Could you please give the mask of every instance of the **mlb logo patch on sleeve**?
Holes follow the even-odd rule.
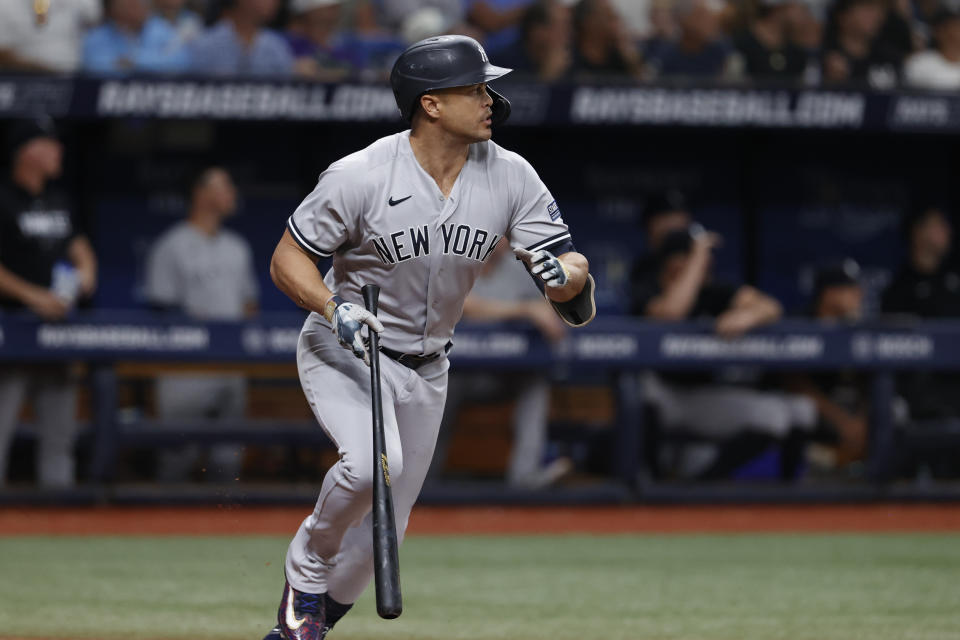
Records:
[[[561,217],[561,213],[557,204],[556,201],[552,201],[547,208],[549,215],[552,221],[555,221]]]

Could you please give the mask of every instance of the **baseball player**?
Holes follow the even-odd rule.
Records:
[[[572,326],[584,325],[594,317],[593,284],[586,258],[574,250],[569,231],[552,196],[527,161],[490,141],[492,128],[507,119],[510,102],[486,84],[511,70],[491,65],[483,48],[468,36],[444,36],[417,42],[402,54],[392,70],[391,82],[400,111],[412,128],[384,138],[332,164],[290,218],[272,259],[271,274],[275,284],[299,305],[311,311],[301,333],[296,357],[303,391],[319,423],[339,450],[339,459],[326,474],[315,510],[304,520],[289,547],[285,564],[286,583],[271,639],[320,640],[348,610],[373,577],[371,517],[373,475],[370,382],[363,328],[381,334],[383,414],[398,536],[400,540],[430,464],[445,402],[449,351],[465,298],[483,265],[504,238],[514,248],[558,314]],[[376,318],[364,309],[360,289],[366,282],[381,286],[380,313]],[[333,256],[333,268],[322,278],[315,265],[319,258]]]

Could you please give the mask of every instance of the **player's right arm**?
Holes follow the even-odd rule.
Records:
[[[270,270],[272,279],[276,286],[301,307],[320,314],[327,320],[341,345],[369,364],[369,358],[360,332],[364,325],[380,333],[385,329],[380,321],[360,304],[345,301],[327,287],[316,266],[320,257],[333,257],[340,246],[349,241],[358,213],[367,210],[363,201],[363,182],[356,177],[363,175],[363,162],[343,160],[333,164],[320,177],[316,186],[287,220],[287,227],[273,254]]]
[[[320,257],[308,253],[294,240],[288,228],[281,238],[273,254],[270,266],[270,275],[276,286],[302,308],[323,314],[327,303],[333,298],[333,294],[325,284],[316,265]]]
[[[316,267],[317,257],[309,253],[292,237],[289,227],[284,233],[275,250],[271,261],[270,270],[271,277],[276,286],[301,307],[322,314],[329,323],[340,344],[369,365],[369,356],[361,334],[362,325],[367,325],[371,331],[383,332],[384,328],[381,322],[362,306],[344,301],[329,290]]]

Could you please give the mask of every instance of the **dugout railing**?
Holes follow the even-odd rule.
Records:
[[[627,318],[601,317],[555,346],[547,344],[535,332],[510,326],[486,327],[463,325],[457,332],[451,354],[452,368],[502,371],[510,369],[566,370],[574,379],[578,374],[608,380],[616,396],[614,443],[610,450],[613,481],[565,491],[512,495],[494,487],[441,488],[425,496],[426,500],[463,502],[496,500],[606,502],[675,500],[940,499],[960,497],[953,484],[920,485],[894,482],[893,469],[898,454],[891,405],[896,373],[923,370],[957,370],[960,366],[960,324],[947,322],[879,323],[831,327],[807,321],[787,321],[731,341],[713,335],[708,325],[650,323]],[[858,370],[871,376],[870,440],[867,479],[856,485],[668,485],[651,483],[643,466],[644,412],[639,390],[639,376],[643,371],[714,370],[733,366],[785,371]],[[306,421],[240,422],[227,428],[205,424],[160,425],[142,417],[122,416],[118,409],[117,363],[292,363],[302,316],[298,314],[268,314],[253,323],[201,323],[139,313],[87,313],[54,324],[7,314],[0,319],[0,358],[9,366],[30,362],[79,361],[87,365],[92,397],[92,412],[87,433],[92,453],[88,476],[82,479],[78,495],[97,500],[176,499],[158,486],[139,492],[113,485],[118,450],[131,446],[169,446],[189,440],[287,443],[321,447],[326,441],[320,429]],[[309,489],[302,495],[282,490],[258,492],[239,486],[234,497],[247,500],[308,499]],[[949,429],[914,436],[921,447],[960,447],[960,440]],[[191,499],[210,499],[201,491]]]

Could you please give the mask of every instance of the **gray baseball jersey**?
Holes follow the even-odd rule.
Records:
[[[258,301],[258,287],[253,265],[252,253],[248,243],[242,236],[228,229],[222,229],[212,236],[205,235],[188,222],[179,222],[156,240],[148,259],[146,278],[146,295],[151,302],[177,308],[191,316],[199,318],[234,320],[243,318],[245,304]]]
[[[430,354],[442,349],[451,339],[464,302],[483,264],[504,237],[514,246],[534,250],[547,249],[558,255],[573,250],[569,231],[553,198],[528,161],[488,140],[470,145],[468,158],[448,197],[444,197],[436,183],[419,164],[410,145],[409,130],[380,139],[367,148],[335,162],[321,174],[317,185],[288,220],[288,230],[304,250],[318,257],[333,257],[333,266],[325,277],[326,286],[346,300],[362,304],[361,287],[369,282],[381,286],[378,316],[386,328],[381,337],[382,345],[405,353]]]

